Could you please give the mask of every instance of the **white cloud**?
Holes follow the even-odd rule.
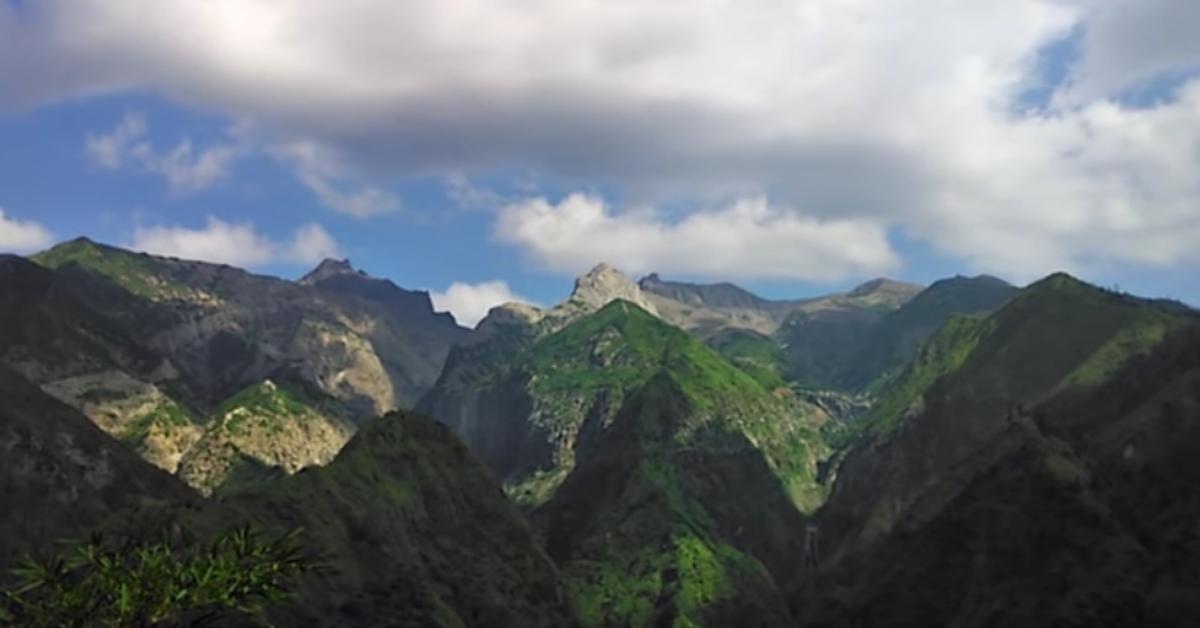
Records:
[[[388,177],[534,173],[552,189],[614,189],[622,198],[658,206],[720,206],[760,194],[821,224],[869,224],[904,232],[983,271],[1020,274],[1116,264],[1181,266],[1195,261],[1200,242],[1199,186],[1200,154],[1189,142],[1198,134],[1196,0],[912,0],[904,3],[864,0],[635,2],[578,0],[411,0],[164,2],[159,0],[47,0],[0,7],[0,104],[21,105],[97,91],[143,88],[268,125],[278,137],[306,139],[292,156],[300,178],[329,206],[357,217],[396,208],[395,198],[351,176],[360,170]],[[1080,58],[1048,107],[1018,114],[1017,100],[1036,74],[1040,50],[1074,32],[1081,33]],[[1153,108],[1117,104],[1112,97],[1160,76],[1193,76],[1175,95]],[[641,219],[647,224],[686,224],[660,215]]]
[[[324,259],[339,257],[340,253],[339,246],[332,236],[322,227],[315,223],[310,223],[298,228],[290,244],[282,257],[291,262],[301,264],[314,264]]]
[[[145,138],[149,129],[146,116],[138,112],[126,113],[114,130],[104,134],[89,134],[85,140],[85,153],[98,165],[111,170],[117,170],[127,165],[136,165],[147,171],[163,176],[173,193],[188,193],[202,190],[228,177],[233,163],[248,151],[241,137],[245,130],[236,124],[227,131],[228,141],[215,143],[201,150],[194,149],[190,139],[181,140],[174,148],[166,152],[157,151]]]
[[[896,270],[899,262],[881,226],[866,221],[820,220],[770,206],[763,198],[741,200],[721,210],[692,212],[677,222],[666,222],[648,210],[616,214],[598,198],[574,193],[555,205],[540,197],[504,207],[497,224],[497,235],[502,241],[522,247],[535,259],[553,269],[573,273],[582,272],[602,259],[634,273],[661,272],[715,277],[780,278],[826,281]]]
[[[462,209],[496,209],[506,203],[503,195],[489,188],[480,186],[473,183],[464,175],[460,173],[453,173],[445,177],[444,183],[447,196]]]
[[[292,161],[295,165],[297,176],[325,205],[334,210],[358,218],[365,218],[393,211],[401,207],[398,199],[377,187],[357,184],[349,173],[349,169],[328,149],[312,141],[292,141],[274,149],[277,155]]]
[[[0,207],[0,252],[26,253],[45,248],[53,242],[53,235],[43,226],[33,221],[25,221],[8,217],[4,210]]]
[[[105,168],[114,170],[120,168],[133,151],[135,146],[146,134],[148,127],[144,114],[131,112],[125,114],[117,126],[110,133],[99,135],[89,134],[85,141],[85,151],[94,162]]]
[[[1184,0],[1140,0],[1133,2],[1106,0],[1086,0],[1089,14],[1080,42],[1082,62],[1075,67],[1071,75],[1072,85],[1063,95],[1076,103],[1084,102],[1140,85],[1161,75],[1200,69],[1200,37],[1196,37],[1196,25],[1200,23],[1200,3]]]
[[[459,324],[472,328],[495,306],[508,302],[527,301],[511,291],[505,281],[488,281],[475,284],[455,282],[444,292],[431,292],[430,296],[436,311],[449,311]]]
[[[312,223],[300,226],[289,243],[281,243],[259,233],[251,223],[230,223],[210,216],[203,228],[162,225],[136,228],[128,248],[160,255],[247,267],[261,266],[272,263],[310,264],[325,258],[338,256],[338,246],[332,237],[319,225]]]

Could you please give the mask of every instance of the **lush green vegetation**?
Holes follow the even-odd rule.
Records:
[[[168,434],[175,428],[188,426],[193,424],[194,420],[185,409],[171,399],[163,399],[163,401],[151,411],[132,420],[124,428],[119,437],[124,442],[135,445],[142,442],[150,434],[153,429],[157,428]]]
[[[1178,311],[1153,302],[1105,291],[1059,273],[1030,286],[995,314],[984,319],[960,315],[953,317],[925,343],[914,360],[884,386],[874,407],[861,421],[826,430],[826,438],[837,447],[846,446],[865,434],[886,434],[899,425],[905,415],[944,376],[959,392],[950,400],[957,412],[964,415],[1003,412],[1021,405],[1027,407],[1067,388],[1101,384],[1133,356],[1145,354],[1188,319]]]
[[[702,626],[745,622],[749,625],[786,625],[786,609],[764,564],[723,537],[719,530],[742,527],[734,521],[743,516],[757,523],[777,517],[799,516],[767,464],[750,452],[748,439],[729,421],[711,418],[693,404],[673,370],[662,370],[628,400],[595,458],[584,460],[548,505],[536,515],[546,519],[552,554],[571,557],[563,566],[576,611],[586,626],[645,625]],[[754,477],[733,487],[725,484],[727,477]]]
[[[156,301],[187,300],[195,297],[195,290],[180,282],[173,280],[162,264],[149,256],[102,245],[83,239],[65,243],[31,257],[34,262],[49,268],[57,268],[69,264],[76,264],[85,269],[105,276],[122,287],[136,295]]]
[[[771,390],[785,386],[793,379],[789,370],[787,358],[781,346],[771,338],[750,330],[731,329],[709,340],[709,345],[757,381],[766,389]]]
[[[866,434],[886,434],[898,426],[910,408],[919,403],[923,394],[938,379],[960,367],[977,345],[980,339],[991,327],[987,319],[965,315],[954,315],[923,345],[914,359],[884,387],[870,411],[858,420],[847,423],[830,423],[824,431],[831,446],[840,449],[848,446]]]
[[[313,415],[320,403],[307,394],[293,387],[268,380],[248,387],[239,392],[222,403],[217,410],[217,417],[230,416],[223,428],[233,433],[237,433],[244,428],[247,421],[253,419],[285,417],[289,420],[296,420]],[[269,430],[273,422],[267,420],[266,426]]]
[[[422,416],[399,412],[368,420],[330,465],[263,483],[249,484],[227,492],[205,512],[187,519],[189,526],[210,530],[231,519],[271,522],[284,528],[303,527],[306,545],[320,548],[331,569],[329,577],[306,578],[299,589],[304,596],[295,604],[276,608],[271,618],[280,625],[529,626],[570,626],[556,571],[534,540],[524,519],[498,489],[495,481],[446,427]]]
[[[229,531],[207,544],[186,544],[167,541],[105,544],[97,538],[79,545],[67,553],[42,560],[27,557],[14,571],[19,583],[13,588],[2,592],[3,604],[0,608],[0,626],[107,626],[116,627],[147,626],[186,621],[195,626],[233,614],[261,619],[265,605],[289,599],[289,585],[300,575],[320,568],[319,562],[299,549],[298,531],[268,540],[249,527]]]
[[[531,374],[534,391],[547,393],[564,392],[585,394],[598,390],[626,390],[645,382],[664,361],[670,346],[680,342],[687,333],[670,327],[632,303],[624,301],[614,301],[603,308],[538,341],[521,362],[520,368]]]

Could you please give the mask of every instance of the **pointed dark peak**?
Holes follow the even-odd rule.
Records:
[[[1027,290],[1041,290],[1045,289],[1058,290],[1080,288],[1099,289],[1063,271],[1057,271],[1027,286]]]
[[[326,258],[315,268],[300,279],[300,284],[312,285],[327,279],[344,276],[365,276],[364,272],[356,270],[348,259],[338,259]]]

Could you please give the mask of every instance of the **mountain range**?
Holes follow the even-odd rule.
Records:
[[[606,626],[1174,625],[1200,616],[1190,593],[1197,582],[1194,425],[1200,401],[1200,317],[1184,305],[1105,291],[1060,273],[1021,288],[990,276],[948,278],[925,287],[878,278],[844,293],[797,300],[767,300],[732,284],[690,284],[650,275],[636,281],[603,263],[581,276],[565,301],[547,309],[516,303],[497,306],[472,330],[435,311],[428,295],[365,274],[343,260],[327,260],[297,282],[257,275],[231,267],[141,254],[80,239],[27,258],[0,256],[0,298],[19,307],[0,308],[0,478],[5,512],[0,568],[23,552],[95,530],[147,535],[164,526],[201,535],[246,522],[277,530],[304,528],[306,543],[326,556],[333,569],[302,578],[294,600],[268,609],[269,620],[285,625]]]

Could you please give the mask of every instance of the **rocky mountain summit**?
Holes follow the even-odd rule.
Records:
[[[536,326],[538,335],[558,330],[581,317],[596,311],[615,300],[623,300],[635,304],[653,314],[657,314],[656,308],[634,281],[614,267],[606,263],[599,263],[588,272],[576,278],[573,288],[566,300],[551,308],[545,309],[523,303],[507,303],[494,307],[477,327],[479,338],[487,338],[497,327],[520,326]]]
[[[1200,405],[1200,317],[1184,305],[1107,292],[1060,273],[1021,289],[993,277],[952,277],[923,288],[879,278],[838,294],[788,301],[764,299],[731,283],[691,284],[649,275],[637,283],[605,263],[578,278],[564,302],[546,309],[516,302],[495,307],[474,331],[433,310],[428,294],[369,276],[344,260],[326,260],[295,283],[219,265],[138,254],[79,239],[28,259],[0,255],[0,300],[21,305],[0,311],[0,507],[15,515],[1,521],[0,564],[28,545],[95,529],[141,531],[165,522],[173,534],[205,536],[242,521],[281,531],[302,526],[336,569],[300,580],[298,601],[270,608],[272,622],[291,624],[483,626],[752,625],[756,626],[927,625],[1190,625],[1200,612],[1191,594],[1197,582],[1195,417]],[[414,402],[423,415],[383,410]]]
[[[258,275],[226,266],[134,253],[79,238],[32,257],[32,262],[13,256],[0,261],[0,292],[30,307],[5,311],[11,324],[0,330],[0,357],[51,394],[81,411],[107,432],[129,443],[154,465],[179,474],[201,490],[212,491],[245,462],[292,471],[331,460],[353,432],[358,421],[413,402],[434,383],[451,345],[469,334],[447,315],[435,313],[427,293],[406,290],[353,269],[349,262],[326,260],[299,282]]]

